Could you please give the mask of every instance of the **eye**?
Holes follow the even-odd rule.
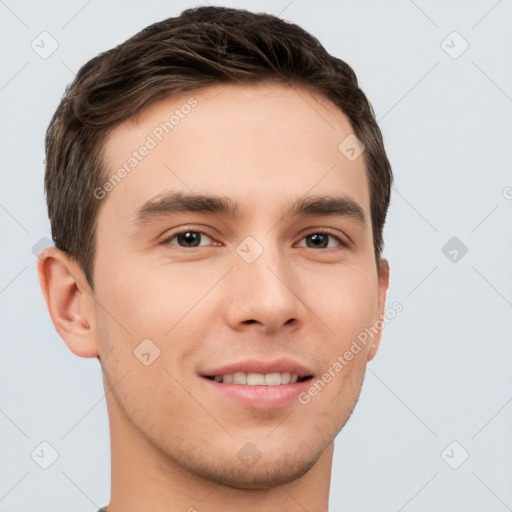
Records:
[[[163,244],[177,245],[184,248],[193,248],[198,247],[202,245],[208,245],[206,244],[201,244],[201,241],[205,238],[211,242],[213,240],[209,236],[204,233],[199,231],[190,230],[186,230],[174,234],[163,241]]]
[[[305,246],[309,248],[321,249],[328,248],[343,247],[347,247],[347,244],[340,238],[328,232],[315,232],[309,234],[305,236],[302,240],[306,240]],[[303,246],[303,244],[298,244]]]

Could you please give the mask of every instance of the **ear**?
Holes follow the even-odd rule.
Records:
[[[378,279],[377,302],[377,316],[374,321],[374,323],[381,321],[384,316],[386,300],[386,296],[389,284],[389,262],[381,257],[378,268]],[[382,325],[378,333],[373,337],[367,359],[369,362],[373,359],[378,349],[380,343],[382,332]]]
[[[41,251],[38,256],[37,267],[41,289],[52,321],[57,331],[72,352],[80,357],[98,357],[98,353],[95,334],[94,299],[91,288],[86,280],[83,272],[77,263],[64,252],[54,247],[50,247]]]

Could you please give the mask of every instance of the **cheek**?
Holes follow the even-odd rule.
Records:
[[[174,377],[181,381],[177,369],[188,343],[186,339],[181,339],[181,345],[177,345],[178,328],[170,330],[180,317],[175,312],[176,308],[168,307],[164,292],[171,294],[165,287],[160,287],[156,284],[149,286],[143,282],[111,276],[109,285],[98,291],[97,321],[96,325],[102,368],[113,391],[113,397],[133,424],[142,429],[148,429],[145,418],[156,418],[165,411],[169,409],[182,411],[185,417],[191,405],[189,397],[181,389]]]
[[[161,342],[164,329],[164,319],[160,318],[160,324],[157,323],[159,311],[155,311],[156,295],[152,285],[140,275],[123,264],[122,260],[117,259],[115,264],[98,261],[95,278],[97,285],[95,296],[97,300],[96,311],[96,329],[102,365],[111,385],[123,378],[122,388],[136,387],[136,383],[151,379],[157,367],[162,346]],[[151,365],[144,365],[149,358]]]
[[[165,273],[161,271],[158,275],[150,269],[143,269],[140,263],[134,264],[129,261],[118,260],[117,265],[110,265],[98,266],[98,277],[97,282],[101,284],[97,292],[98,300],[111,315],[110,321],[120,324],[134,337],[162,337],[172,326],[176,319],[183,315],[182,311],[188,304],[187,289],[184,285],[185,279],[178,273],[170,270]]]
[[[175,374],[184,360],[194,348],[197,339],[204,339],[204,324],[195,320],[208,301],[201,299],[218,277],[209,275],[202,277],[198,273],[184,272],[169,265],[165,268],[150,265],[146,270],[141,271],[141,265],[132,265],[119,263],[115,266],[111,266],[110,271],[97,272],[99,286],[96,292],[97,302],[97,331],[98,341],[102,351],[102,361],[114,381],[120,378],[128,371],[140,381],[151,381],[158,384],[162,379],[162,372],[167,369]],[[144,366],[144,360],[150,362],[148,366]],[[156,374],[155,368],[159,368],[160,373]]]
[[[302,285],[304,292],[304,302],[318,318],[327,337],[330,341],[331,352],[345,350],[357,336],[374,322],[377,309],[377,280],[372,271],[366,271],[360,268],[351,267],[347,265],[336,268],[332,266],[321,273],[309,276],[303,272],[304,279]]]

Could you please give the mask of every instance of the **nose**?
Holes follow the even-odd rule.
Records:
[[[296,273],[284,254],[277,248],[271,248],[268,243],[264,250],[255,260],[250,263],[238,254],[234,254],[233,260],[234,268],[228,275],[229,279],[224,283],[225,289],[225,301],[224,312],[227,322],[232,329],[237,330],[257,331],[263,334],[274,334],[280,331],[288,333],[297,328],[303,323],[305,305],[300,301],[300,291]]]

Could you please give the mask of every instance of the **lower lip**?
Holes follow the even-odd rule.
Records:
[[[249,407],[260,409],[273,409],[283,407],[296,400],[298,395],[310,387],[312,379],[308,379],[301,382],[272,386],[260,385],[226,384],[220,383],[210,379],[202,378],[216,391]]]

